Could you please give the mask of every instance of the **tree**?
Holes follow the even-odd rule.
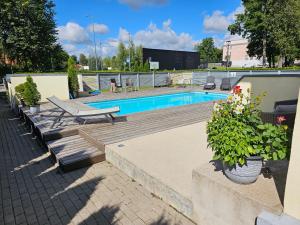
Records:
[[[38,90],[37,91],[37,87],[36,83],[34,83],[32,78],[31,76],[27,76],[26,78],[26,82],[24,84],[24,89],[22,93],[24,101],[27,106],[33,106],[37,105],[41,98],[41,96]]]
[[[116,55],[115,57],[114,55],[111,59],[111,63],[112,69],[116,70],[117,68],[118,70],[118,64]]]
[[[53,50],[51,53],[51,59],[50,57],[52,71],[66,71],[67,67],[68,61],[69,56],[67,52],[62,49],[61,45],[57,44],[55,46],[54,44]]]
[[[91,55],[88,59],[88,65],[90,70],[94,70],[95,72],[96,68],[96,57],[92,56]],[[97,60],[98,64],[101,60],[100,57],[98,57]]]
[[[284,66],[290,66],[294,61],[299,52],[300,32],[300,27],[299,23],[300,17],[300,4],[299,0],[270,0],[270,5],[273,7],[268,6],[270,12],[267,18],[268,27],[271,31],[271,37],[273,38],[274,42],[278,49],[279,59],[279,66],[281,67],[284,62]]]
[[[132,71],[136,63],[136,50],[133,40],[130,38],[127,51],[129,56],[129,70]]]
[[[103,63],[103,68],[108,69],[108,67],[112,67],[112,58],[108,57],[104,57],[102,61]]]
[[[238,34],[249,40],[248,49],[248,54],[251,56],[256,56],[263,59],[264,66],[266,63],[267,58],[270,66],[275,64],[275,59],[278,55],[281,61],[285,60],[285,65],[294,60],[295,56],[299,51],[299,47],[300,33],[299,35],[300,5],[299,0],[242,0],[245,9],[243,13],[237,15],[236,21],[228,28],[231,34]],[[281,66],[282,62],[278,64]]]
[[[78,60],[76,55],[71,55],[71,59],[72,57],[73,59],[76,65],[77,62],[78,64]]]
[[[75,62],[73,58],[74,57],[69,57],[68,62],[68,81],[70,93],[75,96],[72,97],[77,97],[78,95],[79,85],[78,81],[77,72],[75,66]]]
[[[222,50],[219,49],[215,47],[213,38],[204,38],[201,43],[200,43],[195,47],[198,52],[199,50],[200,56],[200,61],[207,63],[220,62],[222,59]]]
[[[118,46],[118,50],[117,59],[118,69],[122,71],[125,71],[127,67],[127,63],[126,61],[128,57],[128,52],[124,44],[125,43],[120,42]]]
[[[51,61],[53,53],[57,44],[57,34],[56,25],[54,19],[54,4],[52,0],[24,0],[20,1],[6,0],[0,0],[0,18],[6,18],[0,20],[0,42],[3,47],[4,53],[8,58],[17,62],[20,67],[24,70],[42,71],[51,70],[53,65]]]
[[[81,53],[79,57],[79,64],[85,66],[88,64],[88,60],[86,56],[85,55]]]
[[[143,64],[143,70],[141,71],[145,72],[149,72],[150,70],[150,64],[148,60]]]
[[[136,72],[143,71],[143,47],[141,46],[139,46],[135,48],[135,55],[134,59],[133,70]]]

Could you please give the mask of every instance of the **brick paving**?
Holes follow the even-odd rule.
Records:
[[[35,139],[21,121],[12,114],[4,101],[0,100],[0,224],[39,224],[44,225],[51,224],[94,224],[107,225],[111,224],[122,225],[142,225],[146,224],[153,225],[179,225],[184,224],[189,225],[193,223],[159,199],[154,196],[119,170],[107,162],[99,163],[87,168],[78,170],[68,173],[62,173],[51,160],[48,152]]]

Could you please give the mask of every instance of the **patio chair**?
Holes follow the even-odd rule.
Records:
[[[274,103],[274,124],[278,123],[277,122],[277,118],[281,116],[283,116],[285,117],[285,121],[282,123],[293,129],[294,125],[297,108],[297,106],[298,100],[296,99],[293,100],[278,101]]]
[[[125,91],[128,91],[128,88],[130,91],[134,91],[135,89],[134,84],[132,80],[133,79],[127,78],[125,84],[126,84]]]
[[[172,86],[172,79],[168,76],[167,76],[165,81],[166,83],[167,88],[168,87]]]
[[[208,90],[208,89],[212,90],[216,88],[215,79],[215,77],[213,76],[208,76],[206,80],[206,84],[205,82],[203,89]]]
[[[223,78],[221,83],[220,88],[222,90],[231,90],[231,85],[230,78]]]
[[[53,121],[52,128],[56,123],[60,121],[65,113],[69,114],[77,119],[82,119],[84,125],[87,121],[87,117],[89,117],[103,115],[113,123],[115,118],[112,114],[120,111],[119,107],[116,107],[104,109],[95,109],[86,105],[75,103],[75,105],[73,104],[68,103],[61,100],[55,96],[54,96],[47,98],[50,102],[62,110],[61,114]]]
[[[120,89],[122,92],[122,84],[118,85],[117,81],[115,80],[117,79],[112,78],[111,80],[110,78],[111,85],[114,84],[116,89],[116,92],[120,92]]]

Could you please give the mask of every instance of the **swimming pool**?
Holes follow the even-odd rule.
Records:
[[[181,93],[166,94],[155,96],[150,96],[134,98],[113,100],[88,103],[86,104],[90,106],[98,109],[109,108],[119,106],[121,111],[117,115],[127,115],[136,113],[167,108],[186,105],[199,103],[226,99],[229,96],[226,94],[213,93],[201,92],[185,92]]]

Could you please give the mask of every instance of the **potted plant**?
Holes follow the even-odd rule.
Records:
[[[17,99],[23,108],[25,106],[24,97],[24,87],[25,89],[24,84],[23,82],[22,84],[20,84],[15,87],[15,91]]]
[[[228,178],[236,183],[247,184],[255,182],[261,172],[263,160],[274,160],[283,159],[287,157],[288,146],[287,127],[280,124],[274,125],[268,123],[264,124],[261,119],[259,107],[263,95],[250,99],[249,94],[249,89],[247,95],[243,94],[239,86],[234,88],[233,94],[227,100],[215,104],[214,107],[212,118],[208,123],[207,129],[208,137],[208,144],[214,153],[214,160],[219,160],[223,162],[223,171]]]
[[[39,107],[38,102],[40,101],[41,97],[41,96],[38,90],[37,91],[37,87],[36,83],[34,83],[32,78],[31,76],[27,76],[26,78],[26,82],[24,84],[23,98],[26,105],[30,107],[30,112],[33,114],[39,112]]]

